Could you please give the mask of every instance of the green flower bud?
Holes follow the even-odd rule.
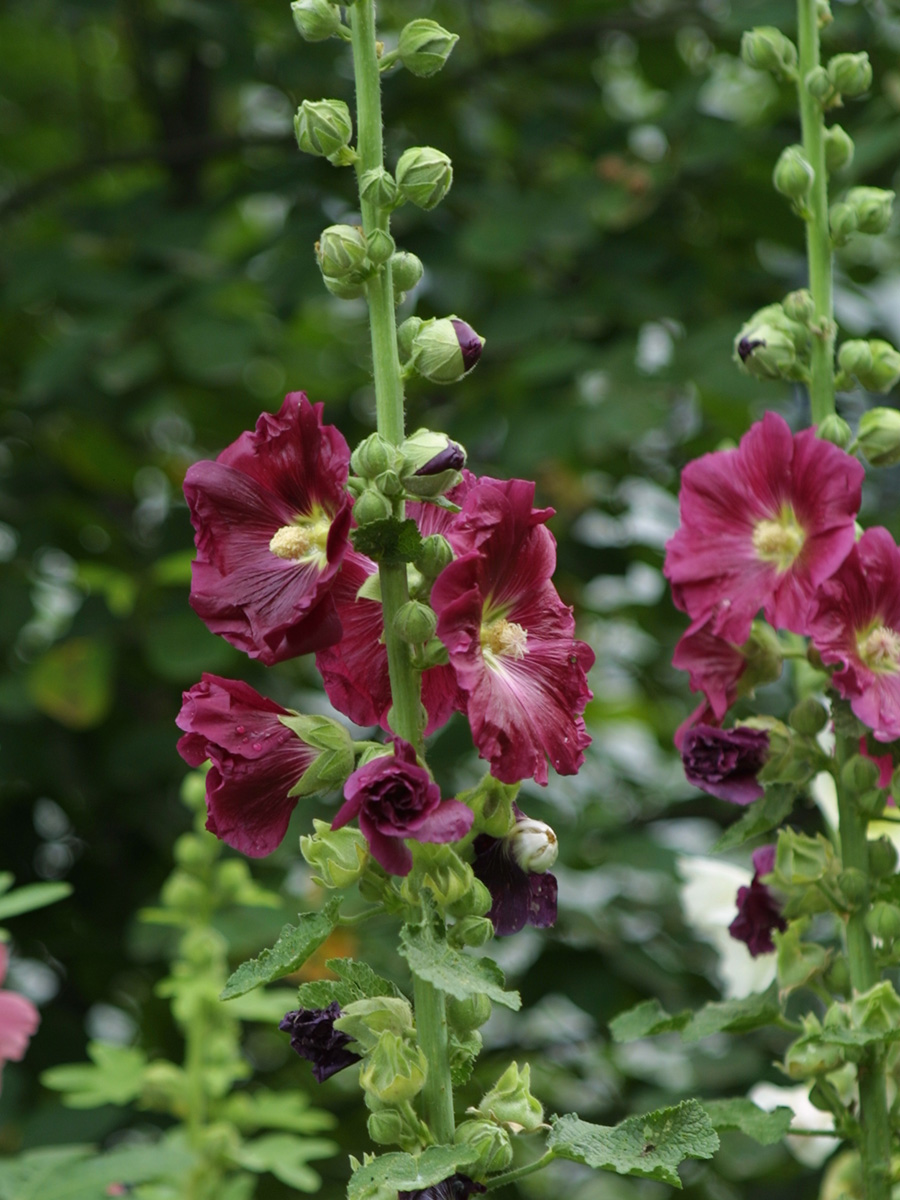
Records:
[[[886,835],[868,842],[868,857],[871,874],[877,878],[893,875],[896,871],[898,860],[898,854],[897,849],[892,840]]]
[[[361,298],[365,293],[364,283],[343,279],[338,279],[323,275],[323,282],[330,293],[343,300],[353,300]]]
[[[795,79],[798,60],[798,52],[796,46],[778,28],[766,26],[753,29],[742,34],[740,50],[743,61],[749,66],[757,70],[766,70],[783,79]]]
[[[817,1018],[811,1014],[804,1021],[806,1033],[789,1048],[785,1056],[784,1069],[789,1077],[796,1080],[803,1080],[829,1073],[843,1065],[844,1055],[841,1047],[822,1040],[822,1028]]]
[[[896,904],[880,901],[875,903],[865,917],[864,921],[867,931],[872,935],[890,943],[900,937],[900,908]]]
[[[847,448],[853,440],[852,430],[847,422],[837,414],[831,413],[822,420],[817,429],[817,436],[822,440],[838,446],[843,449]]]
[[[830,5],[829,0],[816,0],[816,7],[817,23],[819,28],[823,29],[833,22],[833,16]]]
[[[424,538],[414,564],[427,581],[436,579],[443,569],[453,561],[454,556],[452,548],[446,538],[439,534],[431,534]]]
[[[782,302],[782,309],[785,316],[790,320],[799,324],[808,326],[815,316],[815,306],[810,290],[803,288],[789,293]]]
[[[882,1034],[894,1032],[900,1024],[900,998],[890,981],[884,980],[850,1001],[850,1016],[851,1028]]]
[[[829,213],[829,220],[832,240],[835,246],[843,246],[858,230],[858,215],[853,206],[845,202],[840,202],[831,206]]]
[[[462,918],[472,916],[483,917],[488,914],[493,904],[493,898],[487,886],[480,880],[473,878],[467,891],[458,899],[447,905],[447,913],[456,918]]]
[[[381,266],[387,262],[393,254],[395,249],[395,243],[393,238],[388,232],[376,228],[367,238],[368,259],[376,266]]]
[[[810,192],[815,176],[814,170],[800,145],[790,145],[783,150],[776,164],[773,174],[773,183],[777,191],[795,201],[804,199]]]
[[[383,472],[396,466],[398,456],[396,448],[380,434],[373,433],[358,445],[351,456],[351,469],[358,475],[365,479],[372,480]]]
[[[407,24],[401,32],[398,45],[398,53],[403,66],[413,74],[422,77],[431,77],[443,67],[459,38],[430,19],[416,19]]]
[[[879,766],[871,759],[858,753],[849,758],[842,768],[841,773],[842,785],[855,796],[876,786],[879,778]]]
[[[451,996],[447,996],[447,1015],[449,1023],[454,1030],[461,1034],[467,1033],[484,1025],[491,1015],[492,1009],[491,1001],[486,995],[479,993],[463,999],[459,999]]]
[[[304,797],[342,787],[354,768],[354,744],[347,729],[337,721],[323,716],[311,716],[300,714],[280,716],[281,723],[294,732],[306,745],[320,752],[288,794],[289,797]]]
[[[852,206],[856,214],[856,224],[859,232],[872,235],[877,235],[885,232],[890,224],[895,193],[889,190],[872,187],[854,187],[848,191],[844,202]]]
[[[516,862],[523,871],[542,874],[549,870],[555,864],[558,854],[558,840],[552,828],[543,822],[527,817],[517,821],[513,829],[508,836],[507,841]]]
[[[392,209],[397,204],[399,197],[396,181],[384,167],[380,166],[369,170],[363,173],[360,178],[359,190],[361,199],[365,202],[373,205],[378,208]]]
[[[753,622],[750,637],[741,649],[747,663],[738,681],[738,694],[742,696],[750,694],[758,687],[777,680],[781,675],[783,664],[783,654],[781,645],[773,629],[763,621],[758,620]]]
[[[888,793],[883,789],[876,787],[859,794],[856,799],[859,811],[869,820],[876,819],[882,815],[888,799]]]
[[[352,134],[352,122],[347,104],[339,100],[325,100],[316,102],[305,100],[299,107],[294,119],[295,134],[300,149],[313,155],[325,157],[336,165],[343,165],[353,160],[349,151],[349,144]]]
[[[442,495],[456,485],[461,479],[460,471],[465,464],[466,456],[464,449],[445,435],[425,429],[419,429],[402,443],[400,448],[403,458],[400,473],[405,491],[415,497],[433,499]],[[430,354],[432,366],[438,360],[435,340],[425,337],[421,353],[426,356]],[[435,327],[431,325],[416,337],[422,337]]]
[[[341,1015],[335,1022],[334,1027],[352,1038],[365,1054],[372,1051],[386,1032],[402,1039],[412,1035],[414,1029],[412,1009],[408,1001],[403,997],[381,996],[359,1000],[343,1006]]]
[[[856,907],[865,900],[868,893],[868,880],[866,874],[858,868],[846,868],[837,876],[837,884],[840,891],[852,907]]]
[[[849,995],[852,986],[850,978],[848,963],[843,956],[836,956],[831,962],[825,976],[824,981],[829,991],[834,995]]]
[[[374,482],[379,491],[384,495],[388,497],[396,497],[403,491],[403,484],[397,470],[390,469],[380,473],[376,478]]]
[[[428,605],[416,600],[409,600],[401,606],[395,616],[394,625],[397,632],[404,641],[414,645],[420,645],[435,635],[437,618],[433,609]]]
[[[200,837],[192,833],[185,833],[178,838],[174,847],[174,856],[177,863],[189,870],[195,867],[201,868],[210,864],[219,856],[221,845],[207,836]]]
[[[872,355],[872,368],[865,378],[860,377],[860,381],[867,390],[884,394],[891,390],[900,379],[900,353],[889,343],[880,339],[871,339],[869,344]]]
[[[423,264],[417,256],[407,251],[398,251],[391,260],[393,286],[396,294],[405,293],[413,289],[420,281],[424,272]]]
[[[363,230],[357,226],[340,224],[326,227],[315,246],[317,259],[323,275],[333,279],[357,282],[366,275],[367,243]]]
[[[359,1076],[361,1086],[383,1103],[396,1105],[404,1101],[411,1101],[423,1088],[427,1070],[427,1062],[421,1048],[387,1029],[379,1038],[376,1046],[364,1059]]]
[[[404,152],[397,163],[396,178],[400,196],[404,199],[425,210],[433,209],[445,196],[451,187],[453,175],[451,160],[442,152],[430,147],[413,147]]]
[[[826,167],[829,173],[833,173],[847,167],[852,161],[855,149],[853,140],[840,125],[836,124],[826,129],[824,142],[825,150]]]
[[[367,1122],[367,1127],[369,1135],[374,1142],[384,1145],[399,1145],[406,1134],[406,1121],[399,1111],[393,1108],[384,1108],[369,1115]]]
[[[315,42],[325,40],[336,34],[342,25],[340,10],[328,0],[293,0],[291,7],[294,23],[299,33],[306,41]]]
[[[832,870],[835,859],[833,847],[821,834],[811,838],[790,828],[781,830],[778,838],[774,874],[779,885],[787,887],[814,883],[823,878]]]
[[[450,930],[449,938],[454,945],[459,946],[480,947],[485,945],[494,937],[494,928],[492,922],[485,916],[472,916],[462,917]]]
[[[216,886],[222,901],[236,902],[240,895],[245,889],[254,887],[253,879],[246,861],[235,859],[226,859],[219,863],[215,875]]]
[[[812,697],[806,697],[791,710],[787,721],[795,731],[803,735],[814,736],[824,728],[828,720],[828,713],[826,709],[819,701]]]
[[[357,524],[361,526],[389,517],[392,512],[392,506],[390,500],[374,487],[367,487],[354,502],[353,509],[353,514]]]
[[[826,69],[822,66],[817,66],[806,75],[804,83],[808,93],[824,107],[828,107],[835,97],[836,92]]]
[[[862,95],[871,87],[873,75],[867,52],[863,51],[858,53],[843,53],[832,56],[826,67],[829,80],[836,91],[844,96],[851,97]]]
[[[458,1126],[454,1134],[454,1144],[470,1147],[477,1152],[478,1158],[468,1164],[466,1169],[479,1177],[508,1168],[512,1162],[513,1150],[508,1132],[492,1121],[473,1119],[464,1121]]]
[[[861,339],[854,339],[843,342],[838,352],[838,362],[842,371],[849,375],[859,376],[863,374],[870,374],[873,366],[872,352],[868,341]]]
[[[413,316],[408,318],[400,324],[397,330],[398,346],[402,360],[408,360],[412,352],[413,340],[425,323],[423,319]]]
[[[456,316],[425,321],[411,339],[411,363],[420,374],[434,383],[447,385],[458,381],[478,363],[485,341],[468,324]]]
[[[182,870],[178,869],[167,878],[161,890],[161,901],[164,907],[168,908],[186,910],[194,912],[200,909],[206,899],[206,889],[203,883]]]
[[[513,1132],[534,1132],[540,1129],[543,1123],[543,1107],[532,1095],[530,1089],[530,1065],[526,1064],[520,1071],[514,1061],[503,1074],[491,1090],[484,1095],[478,1107],[481,1116],[507,1127]]]
[[[346,888],[357,882],[365,871],[369,858],[368,847],[365,837],[359,830],[348,826],[332,832],[329,822],[313,818],[315,834],[300,836],[300,850],[305,860],[318,873],[312,877],[318,885],[327,888]]]
[[[741,329],[735,339],[734,346],[735,359],[743,370],[757,378],[764,379],[795,378],[798,363],[797,356],[798,339],[808,338],[808,332],[798,324],[789,320],[785,315],[781,305],[770,305],[756,313]]]

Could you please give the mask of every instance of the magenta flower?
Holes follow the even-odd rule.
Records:
[[[24,1056],[31,1038],[35,1033],[40,1023],[40,1014],[32,1002],[25,997],[8,990],[0,990],[0,1075],[4,1064],[8,1061],[20,1061]],[[0,984],[5,978],[8,965],[8,950],[5,944],[0,941]]]
[[[454,799],[442,800],[439,787],[432,780],[427,770],[419,765],[414,748],[401,738],[394,738],[394,753],[374,758],[352,773],[344,788],[345,801],[332,822],[332,829],[340,829],[355,817],[359,817],[359,826],[369,843],[372,855],[389,874],[406,876],[412,868],[412,854],[403,841],[408,838],[421,842],[442,843],[457,841],[469,831],[475,815],[466,805]]]
[[[688,672],[691,690],[703,693],[716,720],[721,721],[738,696],[738,681],[747,667],[747,658],[739,647],[711,632],[712,618],[706,617],[691,624],[675,647],[672,660],[674,667]]]
[[[754,875],[750,885],[739,889],[737,895],[738,914],[729,927],[730,936],[745,943],[753,957],[774,951],[775,947],[772,937],[773,930],[783,932],[787,927],[787,923],[781,913],[781,906],[769,888],[760,881],[762,877],[771,873],[774,867],[776,849],[775,845],[766,845],[756,850],[753,855]]]
[[[726,730],[703,724],[698,724],[684,733],[680,747],[686,780],[691,784],[718,798],[742,805],[750,804],[764,794],[764,787],[758,782],[757,775],[766,762],[769,746],[769,735],[764,731],[740,726]]]
[[[334,1023],[342,1014],[338,1002],[332,1002],[327,1008],[314,1010],[301,1009],[286,1013],[279,1023],[278,1029],[290,1034],[291,1047],[298,1055],[312,1063],[312,1072],[316,1080],[321,1083],[343,1069],[361,1060],[361,1056],[347,1049],[353,1039],[348,1035],[334,1028]]]
[[[306,744],[278,718],[295,714],[262,696],[246,683],[204,673],[201,681],[183,694],[183,706],[175,722],[184,732],[176,747],[187,763],[195,768],[210,758],[212,765],[206,777],[207,828],[230,846],[254,858],[274,852],[282,840],[298,800],[287,795],[321,751]]]
[[[340,626],[330,591],[346,547],[351,518],[350,497],[345,490],[350,452],[338,429],[321,423],[322,405],[311,405],[303,393],[288,393],[279,414],[262,413],[253,432],[245,432],[213,461],[199,461],[188,470],[183,487],[194,527],[197,550],[190,600],[192,607],[213,632],[267,666],[330,644],[340,639]]]
[[[572,610],[563,604],[550,580],[555,564],[555,541],[544,524],[553,510],[533,510],[534,483],[481,479],[469,492],[449,540],[461,556],[444,569],[432,588],[431,603],[438,615],[437,634],[446,647],[464,700],[475,744],[496,778],[511,784],[532,776],[541,785],[548,781],[547,757],[559,774],[576,774],[590,740],[581,715],[591,695],[585,675],[595,658],[587,644],[575,640]]]
[[[830,443],[819,440],[812,428],[792,435],[783,417],[769,412],[746,433],[737,449],[710,453],[689,464],[683,472],[680,501],[682,524],[668,544],[665,571],[676,604],[696,622],[709,621],[709,632],[739,646],[750,634],[752,621],[761,607],[771,625],[800,633],[808,632],[809,611],[818,587],[835,572],[854,545],[854,519],[859,506],[864,469],[856,459]]]
[[[849,703],[855,715],[873,731],[876,740],[886,742],[900,738],[900,550],[886,529],[877,527],[866,531],[838,571],[822,588],[812,619],[811,637],[824,662],[842,665],[832,676],[832,684]]]

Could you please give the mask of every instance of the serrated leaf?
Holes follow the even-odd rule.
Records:
[[[107,1104],[125,1105],[135,1099],[141,1092],[147,1060],[145,1054],[140,1049],[95,1042],[88,1045],[87,1051],[93,1065],[85,1063],[60,1065],[44,1071],[40,1078],[44,1086],[63,1093],[63,1103],[70,1108],[92,1108]]]
[[[376,562],[396,565],[414,562],[421,550],[422,537],[414,520],[408,519],[402,521],[394,517],[388,517],[362,525],[353,531],[351,537],[356,550]]]
[[[658,1000],[654,998],[643,1002],[631,1009],[614,1017],[609,1023],[609,1030],[615,1043],[627,1043],[644,1037],[656,1035],[682,1029],[691,1018],[691,1013],[687,1011],[672,1015],[662,1008]]]
[[[332,897],[320,911],[299,915],[297,926],[285,925],[274,946],[266,949],[256,958],[244,962],[229,978],[219,998],[226,1000],[243,995],[253,989],[281,978],[300,968],[313,953],[324,943],[335,927],[341,902],[341,897]]]
[[[269,1172],[288,1186],[310,1193],[318,1190],[322,1182],[321,1177],[306,1164],[311,1160],[332,1156],[338,1149],[337,1144],[327,1139],[302,1138],[285,1133],[267,1135],[243,1144],[234,1154],[236,1161],[246,1169],[256,1173]]]
[[[63,882],[49,882],[26,885],[0,897],[0,920],[52,904],[69,896],[73,890],[70,884]]]
[[[719,1139],[707,1113],[696,1100],[687,1100],[674,1107],[628,1118],[615,1127],[600,1126],[585,1122],[574,1115],[567,1115],[554,1121],[547,1145],[557,1156],[585,1164],[595,1169],[659,1180],[679,1189],[682,1185],[676,1169],[686,1158],[707,1159],[719,1148]]]
[[[454,1174],[458,1168],[472,1164],[478,1153],[467,1146],[433,1146],[417,1157],[399,1152],[382,1155],[355,1170],[348,1184],[347,1200],[364,1200],[382,1194],[385,1190],[410,1191],[431,1187]]]
[[[740,818],[724,832],[711,848],[711,853],[720,853],[734,849],[742,845],[749,839],[760,836],[779,825],[791,814],[798,790],[793,784],[768,784],[764,796],[749,806]]]
[[[734,1130],[740,1131],[762,1145],[769,1145],[779,1143],[787,1133],[794,1115],[793,1110],[783,1105],[770,1111],[763,1110],[747,1098],[738,1097],[703,1102],[703,1106],[717,1131]]]
[[[0,1200],[96,1200],[105,1194],[108,1185],[119,1182],[140,1183],[163,1179],[177,1181],[189,1170],[195,1161],[193,1153],[182,1143],[171,1139],[152,1146],[132,1146],[100,1154],[91,1146],[42,1147],[17,1157],[0,1161]]]
[[[334,980],[317,980],[301,984],[298,993],[298,1007],[310,1009],[325,1008],[336,1001],[342,1008],[358,1000],[385,996],[402,997],[400,990],[391,982],[377,975],[367,964],[350,959],[329,959],[325,966],[341,978]]]
[[[781,1014],[774,987],[763,993],[755,993],[743,998],[708,1003],[693,1015],[682,1031],[682,1037],[685,1042],[693,1042],[715,1033],[743,1033],[772,1024]]]
[[[488,957],[475,958],[462,954],[444,941],[438,939],[432,926],[425,923],[417,925],[405,925],[401,931],[400,953],[406,958],[413,972],[447,994],[463,1000],[476,995],[485,995],[495,1002],[516,1011],[522,1006],[518,992],[505,990],[503,973],[497,964]]]

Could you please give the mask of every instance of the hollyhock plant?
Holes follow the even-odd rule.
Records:
[[[214,633],[267,666],[333,643],[340,639],[340,624],[330,592],[348,543],[351,514],[349,494],[345,490],[349,466],[349,448],[337,428],[322,424],[322,405],[311,405],[303,392],[288,393],[278,414],[262,413],[253,432],[245,432],[213,461],[196,462],[186,473],[184,489],[194,527],[197,550],[190,599],[193,608]]]
[[[680,747],[686,780],[691,784],[718,798],[742,805],[750,804],[765,793],[756,776],[766,762],[769,746],[769,734],[763,730],[741,727],[726,730],[705,724],[698,724],[685,732]]]
[[[754,874],[749,886],[741,886],[737,893],[738,914],[728,927],[732,937],[746,944],[752,957],[772,952],[776,949],[771,935],[775,929],[782,933],[788,926],[782,914],[780,904],[770,889],[760,881],[762,877],[772,873],[774,867],[776,847],[772,844],[758,848],[752,856]]]
[[[353,1039],[348,1035],[334,1028],[334,1023],[342,1014],[339,1004],[333,1001],[327,1008],[314,1010],[300,1009],[286,1013],[278,1025],[279,1029],[290,1034],[291,1047],[301,1057],[311,1062],[313,1076],[320,1083],[349,1066],[361,1061],[361,1056],[348,1049]]]
[[[492,775],[510,784],[530,777],[542,785],[548,782],[547,758],[559,774],[576,774],[590,740],[581,715],[591,695],[585,675],[595,659],[590,647],[574,638],[574,618],[550,581],[555,564],[555,541],[544,524],[553,511],[533,509],[534,483],[481,479],[470,489],[449,539],[459,556],[437,578],[430,597],[438,618],[437,635],[447,648],[479,754],[489,761]]]
[[[737,449],[712,452],[690,463],[683,472],[680,502],[682,524],[667,545],[665,569],[675,603],[696,622],[709,621],[709,632],[738,646],[747,640],[754,617],[761,608],[771,625],[799,633],[808,633],[809,611],[819,586],[837,570],[855,543],[854,521],[861,500],[862,464],[833,444],[818,439],[812,428],[793,435],[782,416],[769,412],[744,435]]]
[[[811,638],[826,664],[840,664],[832,676],[832,684],[849,703],[857,718],[872,729],[875,739],[886,743],[900,737],[900,550],[887,530],[877,527],[866,531],[843,565],[822,588],[812,619]]]
[[[0,1076],[4,1064],[8,1061],[20,1061],[24,1056],[31,1038],[35,1033],[40,1023],[40,1014],[31,1001],[15,992],[0,989]],[[8,966],[8,948],[0,941],[0,984],[5,978]]]
[[[403,841],[407,838],[422,842],[443,843],[458,841],[470,830],[474,817],[472,810],[456,799],[442,800],[440,790],[424,767],[419,765],[415,751],[411,744],[399,738],[393,740],[394,753],[375,757],[352,773],[344,788],[345,801],[332,822],[332,829],[340,829],[358,816],[360,829],[369,843],[372,855],[389,874],[406,876],[412,868],[412,854]]]
[[[476,877],[488,888],[492,898],[492,906],[488,914],[497,936],[506,936],[519,932],[527,923],[537,928],[546,928],[554,925],[557,917],[557,879],[548,872],[556,858],[557,844],[554,832],[541,822],[532,821],[513,804],[515,826],[505,838],[496,838],[481,833],[474,839],[472,867]]]

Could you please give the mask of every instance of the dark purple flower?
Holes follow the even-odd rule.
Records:
[[[279,1029],[290,1034],[291,1047],[301,1057],[311,1062],[314,1077],[320,1083],[345,1068],[362,1060],[360,1056],[347,1049],[353,1039],[348,1035],[334,1028],[334,1021],[341,1016],[341,1009],[337,1002],[332,1002],[327,1008],[315,1010],[302,1009],[286,1013],[279,1024]]]
[[[741,805],[749,804],[764,795],[764,788],[755,777],[766,762],[770,739],[765,731],[742,727],[725,730],[706,724],[698,724],[684,733],[681,745],[681,751],[685,775],[688,782],[714,796]]]
[[[411,1191],[398,1191],[398,1200],[466,1200],[474,1194],[480,1194],[486,1192],[486,1188],[483,1184],[474,1182],[468,1176],[457,1173],[447,1179],[423,1189],[418,1189]]]
[[[484,340],[465,322],[458,318],[451,318],[451,322],[457,335],[464,365],[464,369],[467,373],[476,365],[481,356],[484,344]]]
[[[523,869],[516,860],[516,843],[515,830],[521,826],[534,824],[514,804],[513,808],[517,824],[511,834],[499,839],[485,834],[478,835],[473,844],[474,858],[472,864],[474,875],[489,889],[493,902],[488,915],[494,925],[496,936],[506,936],[519,932],[527,923],[537,928],[547,928],[555,923],[557,915],[557,878],[547,871],[539,872]]]
[[[729,927],[730,936],[745,943],[753,957],[774,951],[773,930],[784,931],[788,926],[781,913],[779,902],[769,888],[760,881],[762,877],[771,873],[774,867],[775,845],[765,845],[753,853],[754,876],[749,886],[739,888],[737,895],[738,914]]]
[[[344,790],[345,802],[333,820],[332,829],[340,829],[358,815],[360,828],[368,841],[373,856],[389,874],[406,876],[412,868],[412,856],[402,839],[411,838],[420,842],[443,843],[457,841],[467,833],[473,821],[473,811],[456,799],[442,800],[439,787],[433,782],[427,770],[418,764],[414,748],[401,738],[394,738],[394,753],[374,758],[354,772],[347,781]]]
[[[441,451],[416,470],[415,476],[427,476],[440,474],[446,471],[461,471],[466,464],[466,455],[462,448],[455,443],[450,442],[445,449]]]

